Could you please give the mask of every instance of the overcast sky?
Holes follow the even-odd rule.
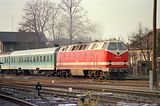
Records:
[[[88,16],[92,23],[97,24],[98,27],[100,31],[97,35],[99,37],[107,39],[110,38],[116,37],[116,38],[120,37],[124,39],[127,39],[127,35],[130,35],[131,33],[136,31],[139,23],[142,23],[143,26],[150,28],[152,28],[152,16],[153,12],[152,11],[153,5],[152,0],[82,0],[82,5],[88,12]],[[0,0],[0,31],[12,31],[12,16],[13,18],[13,31],[17,31],[18,27],[18,23],[22,20],[23,10],[25,3],[26,0]],[[158,14],[157,19],[158,17],[157,27],[160,28],[160,2],[158,2]]]

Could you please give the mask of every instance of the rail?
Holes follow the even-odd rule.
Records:
[[[55,84],[51,86],[45,86],[41,92],[45,94],[51,94],[56,95],[54,94],[65,96],[72,97],[76,97],[77,94],[83,94],[87,91],[97,92],[95,94],[92,95],[97,96],[97,93],[98,93],[103,89],[105,89],[105,92],[120,93],[124,94],[128,94],[142,96],[148,96],[158,98],[160,97],[160,92],[158,91],[149,91],[145,90],[143,91],[139,90],[127,89],[122,89],[108,88],[92,87],[94,86],[90,87],[89,86],[85,87],[76,86],[67,85],[69,86],[63,85],[59,85]],[[104,101],[103,102],[110,100],[110,102],[115,102],[117,100],[118,102],[118,100],[135,102],[138,103],[142,102],[142,101],[146,103],[155,103],[155,101],[137,99],[126,97],[109,96],[103,96],[102,94],[100,101]],[[21,84],[17,85],[9,84],[0,84],[1,87],[8,87],[13,89],[26,90],[24,91],[34,92],[35,88],[32,84],[32,86],[26,85],[28,86]],[[75,91],[69,92],[68,89],[70,87],[71,87],[75,90],[77,91]],[[156,101],[157,102],[159,103],[159,101]]]
[[[0,93],[0,98],[4,100],[6,100],[19,105],[22,106],[37,106],[37,105],[27,102],[23,100],[18,99],[7,95],[3,94]]]

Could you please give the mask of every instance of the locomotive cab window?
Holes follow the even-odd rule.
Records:
[[[108,50],[117,50],[117,43],[115,42],[110,42],[108,48]]]
[[[121,50],[127,50],[127,49],[126,45],[122,42],[119,42],[118,45],[118,49]]]

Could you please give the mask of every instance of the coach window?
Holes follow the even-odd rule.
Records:
[[[33,57],[33,62],[35,62],[35,57]]]
[[[21,63],[21,57],[19,57],[19,63]]]
[[[23,57],[23,63],[25,63],[25,57]]]
[[[43,62],[46,62],[46,56],[43,56]]]
[[[13,57],[13,63],[15,63],[15,57]]]
[[[30,60],[29,59],[28,57],[25,57],[25,61],[26,63]]]
[[[19,60],[19,57],[16,57],[16,61],[18,64]]]
[[[14,64],[14,57],[12,57],[12,61]]]
[[[24,64],[26,62],[26,58],[24,56]]]
[[[8,62],[8,57],[7,59],[7,64]]]
[[[52,54],[51,56],[51,63],[52,61]]]
[[[47,62],[49,62],[49,56],[47,54]]]
[[[29,56],[27,56],[27,62],[31,63],[29,62],[31,62],[31,57]]]
[[[22,61],[22,57],[19,57],[20,61],[21,64]]]
[[[23,57],[21,57],[21,60],[23,64]]]
[[[31,57],[29,57],[29,62],[31,62]]]
[[[37,56],[36,59],[37,62],[39,62],[39,56]]]
[[[16,57],[14,57],[14,63],[16,63]]]
[[[27,55],[26,60],[26,62],[29,62],[29,57]]]
[[[12,58],[11,56],[10,61],[12,64]]]
[[[8,58],[6,58],[6,63],[8,63]]]
[[[22,56],[21,58],[20,56],[20,61],[23,62]]]
[[[27,57],[25,57],[25,62],[27,62]]]
[[[19,63],[19,57],[17,57],[17,63]]]
[[[31,61],[29,62],[33,62],[33,60],[32,55],[31,57],[29,57]]]
[[[6,63],[8,63],[8,59],[6,57]]]
[[[6,58],[4,58],[4,63],[6,63]]]
[[[20,57],[18,57],[18,61],[20,64]]]
[[[17,59],[17,63],[19,63],[19,57],[15,58]]]
[[[26,61],[26,57],[24,57],[24,64]]]

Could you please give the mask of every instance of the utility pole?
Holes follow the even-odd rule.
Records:
[[[153,6],[153,50],[152,65],[153,79],[153,87],[156,88],[157,88],[157,64],[156,60],[157,56],[156,49],[157,49],[156,44],[157,44],[156,35],[156,25],[157,21],[156,23],[157,19],[157,0],[152,0],[154,1]]]

